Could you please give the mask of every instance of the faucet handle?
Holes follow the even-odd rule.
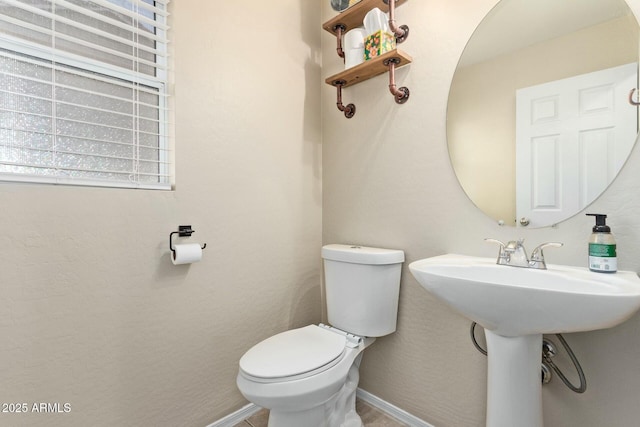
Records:
[[[543,252],[543,249],[547,247],[562,247],[564,243],[558,242],[546,242],[548,243],[543,243],[536,247],[531,254],[530,266],[533,268],[546,269],[546,265]]]
[[[506,244],[501,241],[496,239],[490,238],[483,239],[487,242],[491,243],[495,243],[501,246],[500,247],[500,248],[498,256],[496,263],[499,264],[507,264],[508,262],[509,255],[505,252]]]
[[[501,250],[505,248],[506,245],[501,241],[496,239],[490,238],[485,238],[484,241],[491,243],[495,243],[500,245],[501,249]]]
[[[563,246],[563,243],[559,242],[549,242],[541,244],[534,249],[531,255],[531,259],[534,260],[540,260],[544,261],[543,249],[547,247],[558,247],[558,248]]]

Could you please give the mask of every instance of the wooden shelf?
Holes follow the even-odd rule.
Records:
[[[411,63],[413,58],[398,49],[394,49],[379,56],[345,70],[326,79],[326,83],[337,88],[337,108],[349,119],[355,115],[356,107],[353,103],[345,105],[342,100],[342,88],[362,82],[384,73],[389,73],[389,90],[398,104],[403,104],[409,99],[410,93],[407,87],[396,88],[395,77],[395,69]],[[337,52],[339,56],[344,57],[342,45],[342,36],[349,30],[363,26],[363,21],[367,13],[377,7],[385,13],[389,12],[389,19],[395,18],[395,7],[403,4],[407,0],[362,0],[322,25],[324,29],[337,37]],[[398,27],[390,20],[389,25],[394,33],[397,43],[403,42],[409,34],[409,27],[405,25]],[[390,12],[390,6],[385,1],[394,6]]]
[[[336,81],[346,81],[341,87],[347,87],[364,81],[389,71],[389,66],[384,64],[385,60],[393,58],[399,59],[400,63],[396,65],[396,69],[412,62],[412,58],[407,54],[397,49],[394,49],[376,58],[366,61],[351,68],[345,70],[326,79],[325,82],[330,85],[337,86]]]
[[[348,32],[351,29],[363,26],[363,21],[366,14],[372,9],[377,7],[387,14],[389,7],[383,0],[361,0],[360,2],[355,4],[324,24],[323,28],[327,31],[335,35],[336,33],[333,29],[338,25],[343,25]],[[396,0],[396,8],[406,2],[405,0]]]

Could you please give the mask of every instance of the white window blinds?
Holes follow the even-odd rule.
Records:
[[[0,180],[26,181],[99,186],[170,189],[168,140],[167,83],[167,0],[0,0]]]

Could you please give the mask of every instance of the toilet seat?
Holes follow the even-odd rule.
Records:
[[[278,382],[294,380],[309,377],[335,366],[343,357],[347,348],[347,337],[323,327],[315,325],[310,325],[305,327],[286,331],[271,337],[257,344],[244,354],[240,361],[240,369],[242,374],[250,380],[258,382]]]

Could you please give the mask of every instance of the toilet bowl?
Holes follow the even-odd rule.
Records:
[[[325,266],[326,297],[330,326],[324,324],[312,325],[279,333],[253,346],[240,359],[236,385],[247,400],[270,411],[268,427],[362,427],[362,423],[355,410],[355,394],[359,379],[359,368],[363,350],[373,343],[376,337],[395,332],[401,265],[405,258],[402,251],[343,245],[327,245],[322,250]]]
[[[259,406],[271,409],[269,426],[285,427],[316,426],[330,427],[339,426],[360,427],[359,417],[356,423],[348,424],[331,424],[332,419],[347,418],[350,400],[354,400],[355,412],[355,393],[358,381],[358,368],[362,353],[375,339],[359,337],[320,324],[287,331],[273,336],[253,347],[241,358],[237,384],[243,395],[250,401]]]

